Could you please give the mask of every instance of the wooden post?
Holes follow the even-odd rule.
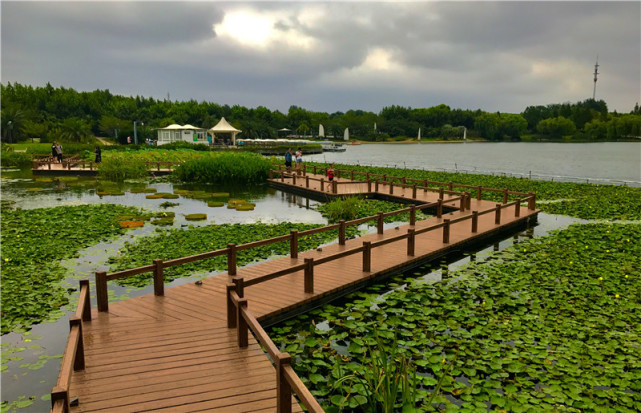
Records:
[[[74,365],[74,371],[85,370],[84,343],[83,336],[82,321],[80,317],[72,316],[69,321],[70,329],[77,325],[79,328],[79,334],[78,345],[76,351]]]
[[[370,174],[368,171],[366,174],[366,180],[369,181],[370,181]]]
[[[48,169],[51,170],[51,162],[48,162]]]
[[[372,184],[371,180],[368,179],[367,182],[367,191],[370,192],[372,191]]]
[[[424,182],[424,186],[423,191],[426,192],[427,192],[428,187],[428,183],[426,179]]]
[[[450,182],[448,184],[448,190],[451,191],[453,190],[453,184],[454,183]]]
[[[232,283],[231,284],[227,284],[226,288],[227,310],[227,328],[236,328],[237,325],[236,320],[236,311],[235,306],[231,298],[231,292],[236,290],[236,285]]]
[[[383,234],[383,229],[384,219],[383,214],[382,212],[378,212],[377,229],[377,233],[379,234]]]
[[[471,195],[469,191],[465,191],[466,201],[466,209],[469,210],[471,209]]]
[[[246,298],[242,298],[238,300],[238,305],[236,309],[237,321],[238,328],[237,329],[237,336],[238,344],[239,348],[244,348],[248,347],[248,327],[247,323],[245,319],[242,315],[242,308],[247,309],[248,304]]]
[[[471,231],[472,233],[476,233],[478,230],[478,211],[473,211],[472,214],[472,226]]]
[[[412,198],[415,199],[416,199],[417,195],[417,186],[415,183],[412,188]]]
[[[87,290],[87,297],[84,303],[82,303],[83,307],[83,315],[82,320],[85,321],[90,321],[92,320],[91,309],[90,292],[89,285],[89,281],[88,279],[84,279],[79,281],[80,289],[81,291],[84,286],[86,286]]]
[[[235,289],[237,294],[239,298],[244,298],[244,278],[240,277],[241,278],[235,278],[232,280],[235,286]]]
[[[407,255],[410,256],[414,256],[415,254],[415,230],[413,229],[408,229],[408,236],[407,251]]]
[[[324,178],[321,178],[320,181],[320,190],[323,191],[324,191]]]
[[[306,188],[309,188],[309,176],[305,175],[306,181]]]
[[[515,217],[519,217],[520,215],[520,209],[521,199],[520,198],[516,200],[515,209]]]
[[[409,224],[410,226],[414,226],[416,221],[416,207],[415,205],[411,205],[410,208],[410,219]]]
[[[438,199],[437,204],[437,218],[441,218],[442,217],[443,203],[442,199]]]
[[[406,185],[406,177],[402,177],[401,180],[403,185]]]
[[[345,245],[346,231],[346,227],[344,218],[339,221],[339,245]]]
[[[439,189],[439,198],[441,201],[444,197],[444,188],[442,187],[440,188]]]
[[[269,171],[269,179],[273,179],[273,171],[271,168]]]
[[[284,172],[281,172],[280,176],[281,180],[281,182],[284,182]]]
[[[375,182],[375,192],[378,192],[379,190],[379,182],[378,178]]]
[[[314,258],[304,258],[305,265],[304,274],[304,293],[314,293],[314,273],[313,275],[314,267]]]
[[[443,243],[449,243],[450,235],[450,219],[444,219],[443,234]]]
[[[536,195],[533,193],[529,193],[528,196],[529,196],[528,205],[528,209],[531,210],[535,210],[536,208]]]
[[[291,413],[292,400],[291,387],[285,376],[284,370],[285,366],[291,365],[291,356],[287,353],[278,353],[275,361],[276,367],[277,399],[277,413]]]
[[[364,251],[363,249],[362,266],[363,272],[370,272],[371,270],[371,242],[369,241],[364,241],[363,243]]]
[[[337,187],[338,182],[336,181],[332,181],[333,185],[333,194],[337,194],[338,190]]]
[[[389,194],[393,194],[394,186],[394,182],[392,181],[390,181],[390,187]]]
[[[504,189],[503,192],[503,204],[506,204],[508,200],[508,189]]]
[[[501,204],[496,204],[495,215],[495,224],[498,225],[500,224],[501,218]]]
[[[382,178],[383,182],[385,182],[387,181],[387,175],[385,174],[383,174],[383,180]]]
[[[466,202],[465,198],[465,194],[462,194],[460,198],[459,205],[459,209],[460,211],[464,211],[465,209]]]
[[[297,175],[295,172],[292,176],[293,182],[292,180],[293,185],[296,185],[296,179]]]
[[[352,169],[351,174],[351,178],[350,178],[353,182],[354,178],[354,172]]]
[[[106,272],[104,271],[98,271],[95,276],[96,280],[96,297],[98,309],[99,312],[108,312],[108,300]]]
[[[236,251],[236,244],[230,242],[227,246],[228,251],[227,252],[227,259],[228,275],[233,276],[237,274]]]
[[[306,166],[307,165],[303,164],[303,176],[307,176],[306,171]]]
[[[164,296],[164,276],[163,259],[154,259],[153,262],[154,270],[153,268],[154,290],[154,294],[157,296]]]
[[[313,167],[313,174],[315,175],[317,174],[317,170],[315,164]]]
[[[291,230],[290,233],[291,238],[290,239],[290,257],[293,258],[298,258],[298,231],[296,230]]]

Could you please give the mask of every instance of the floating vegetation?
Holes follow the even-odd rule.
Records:
[[[168,208],[180,205],[179,203],[168,202],[164,202],[159,205],[162,208]]]
[[[163,226],[173,225],[174,221],[173,217],[169,217],[167,218],[162,218],[151,221],[151,223],[152,225]]]
[[[144,225],[144,221],[123,221],[119,222],[120,226],[124,228],[130,228],[143,227]]]
[[[209,201],[208,204],[209,207],[221,207],[225,205],[225,203],[223,202],[213,201]]]
[[[204,213],[196,213],[194,214],[189,214],[185,215],[185,219],[188,220],[196,221],[197,220],[203,220],[207,219],[207,215]]]
[[[212,197],[208,194],[193,194],[192,197],[193,199],[204,200],[211,198]]]
[[[213,193],[212,192],[211,197],[216,198],[227,198],[231,195],[228,193]]]
[[[159,212],[154,215],[154,218],[169,218],[167,217],[173,218],[175,217],[175,213],[173,212]]]
[[[178,199],[180,195],[176,194],[164,193],[166,194],[162,194],[162,198],[165,199]]]
[[[146,199],[162,199],[163,197],[162,195],[156,194],[148,194],[150,195],[146,195]]]
[[[156,193],[157,191],[157,189],[155,188],[144,188],[142,191],[145,193]]]
[[[238,211],[253,211],[255,207],[255,204],[251,204],[250,203],[246,204],[236,205],[235,208]]]
[[[174,190],[173,193],[179,195],[186,195],[190,194],[190,191],[188,190],[182,190],[178,189],[180,190]]]
[[[228,204],[231,205],[235,206],[236,205],[241,205],[246,203],[246,201],[244,200],[234,199],[232,199],[228,201]]]
[[[59,283],[67,274],[67,270],[60,265],[60,261],[72,257],[81,249],[123,233],[124,229],[116,223],[115,217],[137,213],[137,208],[108,204],[96,204],[94,205],[66,206],[26,210],[3,208],[1,224],[2,282],[1,318],[2,334],[21,328],[29,329],[31,325],[49,319],[54,320],[65,314],[60,308],[68,303],[69,292]]]
[[[133,194],[146,193],[145,189],[143,188],[131,188],[129,192]]]
[[[99,196],[122,196],[126,194],[124,192],[114,191],[101,191],[99,190],[95,192]]]
[[[41,191],[45,188],[35,187],[33,188],[27,188],[26,191],[33,192]]]
[[[364,377],[376,362],[368,352],[380,340],[386,349],[397,348],[417,370],[419,402],[410,408],[440,411],[640,411],[641,371],[639,364],[641,309],[641,225],[580,224],[542,238],[523,241],[482,261],[471,263],[436,283],[404,277],[387,286],[379,284],[352,294],[340,305],[328,305],[274,327],[269,335],[297,361],[292,366],[327,411],[363,409],[370,394],[355,380],[342,378],[352,374]]]

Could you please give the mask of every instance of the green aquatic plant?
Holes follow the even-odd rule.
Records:
[[[218,152],[214,153],[207,153],[198,158],[185,160],[182,164],[177,167],[174,173],[175,177],[184,182],[230,183],[264,183],[272,166],[270,161],[266,158],[260,155],[246,152],[232,153],[224,152]]]
[[[339,199],[326,203],[318,205],[317,209],[322,215],[326,217],[330,223],[334,223],[344,219],[346,221],[375,215],[379,212],[390,212],[409,207],[409,205],[401,204],[378,200],[364,199],[357,197],[350,197],[343,199]],[[409,221],[409,212],[387,217],[383,218],[385,223]],[[425,219],[430,216],[420,211],[416,211],[416,220]]]
[[[641,366],[638,361],[641,340],[641,224],[590,224],[574,225],[542,238],[527,240],[449,274],[439,283],[415,280],[413,275],[395,277],[389,285],[377,285],[351,295],[340,305],[328,305],[273,328],[269,335],[296,360],[293,366],[325,408],[337,406],[335,396],[355,395],[353,388],[334,389],[327,377],[337,378],[336,355],[339,351],[350,372],[359,372],[371,363],[363,348],[376,345],[377,336],[385,349],[399,348],[417,369],[417,376],[421,409],[445,410],[570,411],[596,411],[612,409],[623,413],[641,410]],[[348,410],[361,403],[348,400],[343,406]],[[327,327],[317,328],[323,322]]]
[[[127,179],[133,179],[145,177],[149,175],[146,168],[145,161],[139,158],[130,156],[124,153],[114,153],[107,157],[103,157],[102,163],[98,164],[98,175],[101,179],[105,179],[111,181],[121,182]]]
[[[192,214],[189,214],[185,215],[185,219],[188,220],[194,220],[192,221],[201,220],[206,220],[207,218],[207,214],[203,213],[196,213]]]
[[[19,329],[29,329],[31,325],[47,320],[54,320],[63,315],[62,309],[68,302],[69,292],[59,283],[66,276],[66,270],[60,265],[60,261],[72,257],[81,249],[125,232],[117,223],[116,216],[133,215],[137,213],[137,208],[106,204],[94,205],[72,206],[27,210],[3,208],[2,213],[1,227],[2,285],[1,316],[2,334]]]

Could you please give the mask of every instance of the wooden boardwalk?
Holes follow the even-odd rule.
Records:
[[[232,246],[209,256],[226,254],[231,263],[228,272],[206,279],[199,285],[191,283],[164,290],[161,281],[157,281],[155,293],[106,305],[106,291],[97,291],[98,308],[88,309],[88,302],[82,297],[65,354],[57,386],[52,394],[53,411],[64,411],[69,399],[79,398],[67,411],[76,412],[141,412],[152,411],[185,412],[205,411],[254,412],[280,410],[302,411],[298,403],[291,398],[290,382],[299,396],[314,399],[296,386],[296,377],[288,365],[287,355],[278,352],[254,320],[271,321],[345,293],[375,279],[425,262],[474,242],[494,236],[536,218],[538,210],[534,209],[534,198],[530,197],[529,208],[521,207],[520,201],[498,205],[493,202],[430,191],[407,187],[392,187],[393,196],[421,205],[441,205],[443,215],[384,230],[379,220],[377,232],[346,241],[340,233],[345,227],[339,226],[339,242],[316,250],[297,253],[296,234],[292,234],[292,255],[241,268],[235,269],[235,250],[244,248]],[[304,179],[299,177],[294,188],[293,178],[270,180],[273,185],[317,195],[327,192],[337,196],[349,193],[367,193],[375,185],[340,179],[338,185],[321,183],[321,175],[307,174]],[[131,274],[152,271],[162,281],[162,268],[188,261],[181,259],[127,272]],[[248,323],[276,363],[276,369],[252,334],[243,342]],[[127,271],[106,276],[97,274],[97,288],[108,279],[122,278]],[[377,193],[390,197],[390,184],[378,183]],[[72,374],[71,366],[84,358],[84,370],[77,365]],[[78,328],[79,344],[73,345],[74,328]]]

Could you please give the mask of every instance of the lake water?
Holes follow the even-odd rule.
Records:
[[[381,166],[442,171],[515,176],[558,181],[622,184],[633,186],[641,186],[641,142],[591,143],[535,143],[517,142],[513,143],[463,142],[457,143],[385,144],[346,145],[346,152],[328,152],[317,155],[309,155],[304,158],[312,161]]]

